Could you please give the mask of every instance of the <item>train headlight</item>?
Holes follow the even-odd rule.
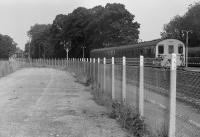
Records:
[[[180,55],[180,60],[184,60],[183,54]]]

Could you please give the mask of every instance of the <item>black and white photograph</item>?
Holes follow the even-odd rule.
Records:
[[[0,137],[200,137],[200,0],[195,0],[0,0]]]

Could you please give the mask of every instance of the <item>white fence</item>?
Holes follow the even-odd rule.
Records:
[[[63,59],[37,59],[31,60],[18,59],[18,62],[25,66],[40,67],[50,67],[62,69],[74,73],[78,76],[81,76],[91,82],[91,86],[98,95],[100,97],[105,97],[109,99],[120,101],[122,103],[133,106],[141,116],[145,117],[145,121],[152,131],[156,133],[158,130],[162,132],[167,132],[169,137],[199,137],[200,133],[200,117],[199,113],[200,99],[200,73],[196,72],[189,72],[176,69],[176,56],[172,54],[172,64],[170,69],[154,68],[150,67],[151,65],[152,59],[146,59],[141,56],[140,59],[136,58],[119,58],[105,59],[107,58],[99,59],[71,59],[67,60]]]

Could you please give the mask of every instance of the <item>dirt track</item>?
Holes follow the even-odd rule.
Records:
[[[42,68],[30,68],[21,70],[0,79],[0,137],[126,137],[126,134],[118,125],[115,120],[109,119],[105,114],[107,110],[103,107],[98,105],[93,101],[88,88],[76,82],[74,78],[67,72],[52,69]]]

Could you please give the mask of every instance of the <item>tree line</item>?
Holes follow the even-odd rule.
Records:
[[[139,36],[139,30],[140,24],[133,20],[135,16],[128,11],[123,4],[119,4],[115,3],[111,4],[108,3],[105,7],[101,6],[97,6],[89,9],[83,7],[79,7],[74,10],[70,13],[66,15],[62,14],[57,15],[54,20],[52,24],[36,24],[29,29],[28,34],[30,41],[26,43],[25,47],[25,51],[28,55],[29,50],[32,58],[66,58],[66,53],[65,49],[68,48],[69,50],[69,57],[75,57],[75,58],[83,56],[83,48],[85,52],[85,57],[89,57],[90,50],[97,48],[109,47],[113,46],[130,44],[137,43]]]
[[[12,55],[15,53],[17,43],[15,42],[14,41],[10,36],[6,35],[0,34],[0,58],[3,59],[7,59]]]
[[[186,31],[188,31],[189,45],[189,47],[200,47],[200,2],[196,2],[196,3],[190,5],[188,8],[187,12],[182,16],[178,15],[174,16],[172,20],[167,24],[164,25],[164,29],[162,33],[161,32],[162,38],[175,38],[180,40],[184,42],[186,41]]]
[[[32,58],[66,58],[66,53],[65,48],[69,49],[69,57],[83,57],[83,48],[85,51],[85,57],[89,57],[89,53],[91,49],[116,46],[120,46],[128,44],[133,44],[138,42],[140,24],[136,21],[134,19],[135,16],[128,11],[123,4],[119,4],[115,3],[111,4],[108,3],[105,7],[101,6],[97,6],[89,9],[83,7],[79,7],[74,10],[70,13],[66,15],[64,14],[60,14],[55,17],[52,24],[36,24],[29,29],[28,33],[27,33],[31,41],[27,42],[25,46],[25,51],[28,55],[29,51]],[[186,31],[190,31],[189,35],[189,46],[200,46],[200,1],[189,6],[187,12],[183,16],[177,15],[172,18],[167,24],[164,24],[163,32],[161,32],[161,39],[172,38],[179,39],[185,43],[186,39]]]

